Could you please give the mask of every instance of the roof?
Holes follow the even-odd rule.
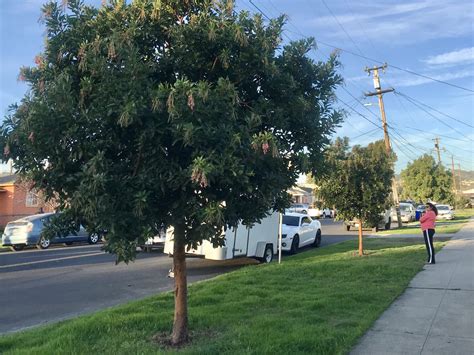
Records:
[[[8,174],[10,175],[0,176],[0,186],[10,186],[14,184],[18,178],[18,175],[14,174]]]
[[[309,195],[310,193],[296,186],[289,189],[288,192],[289,193],[294,196],[300,196]]]
[[[300,189],[307,192],[307,193],[312,194],[313,190],[313,188],[309,187],[302,186],[298,186],[299,188]]]

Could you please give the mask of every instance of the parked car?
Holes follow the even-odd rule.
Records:
[[[312,218],[333,218],[335,214],[333,209],[325,208],[309,207],[307,211],[307,214]],[[303,213],[305,212],[300,212]]]
[[[443,219],[450,220],[454,219],[454,214],[449,205],[445,205],[437,204],[436,207],[438,211],[437,219]]]
[[[26,246],[36,246],[40,249],[47,249],[52,244],[56,244],[63,243],[67,245],[70,245],[77,242],[87,242],[90,244],[95,244],[102,238],[96,233],[92,233],[90,234],[81,226],[77,234],[69,234],[63,237],[56,237],[50,240],[43,237],[41,234],[45,226],[56,213],[46,213],[44,214],[39,214],[26,217],[8,223],[2,235],[2,245],[10,247],[12,250],[17,251],[21,250]]]
[[[363,225],[363,228],[369,228],[376,232],[380,229],[390,230],[391,226],[391,221],[392,223],[391,214],[391,210],[387,209],[385,212],[380,215],[380,219],[378,224],[376,226],[372,225]],[[350,221],[344,221],[345,230],[350,231],[351,228],[355,228],[358,229],[359,225],[359,224],[358,220],[354,220]]]
[[[317,247],[319,247],[322,238],[321,225],[319,221],[312,219],[309,215],[300,213],[288,213],[282,216],[282,251],[288,251],[292,254],[296,252],[298,248],[310,245]]]
[[[313,219],[317,219],[322,217],[323,211],[323,210],[313,205],[308,208],[307,214]],[[288,212],[290,212],[289,210]]]
[[[334,216],[334,210],[328,208],[324,208],[322,211],[322,218],[333,218]]]
[[[309,205],[307,204],[292,204],[287,210],[286,208],[286,212],[291,213],[300,213],[307,214],[309,209]]]
[[[416,210],[413,204],[412,203],[404,202],[400,202],[399,206],[401,218],[402,222],[408,223],[414,221],[415,221],[416,214]],[[391,219],[395,221],[397,220],[396,208],[392,208],[391,213]]]

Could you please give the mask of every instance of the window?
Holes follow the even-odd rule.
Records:
[[[302,225],[306,223],[307,224],[311,224],[311,219],[307,217],[303,217],[301,222],[301,226]]]
[[[299,224],[299,217],[295,216],[283,216],[283,219],[282,224],[284,224],[288,226],[298,226]]]
[[[26,197],[26,207],[38,207],[39,204],[38,197],[36,190],[31,190],[27,192]]]

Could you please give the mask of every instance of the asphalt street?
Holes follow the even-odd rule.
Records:
[[[65,247],[52,247],[47,250],[28,249],[20,252],[4,252],[0,253],[0,333],[8,333],[39,325],[69,318],[169,290],[173,289],[173,280],[167,277],[173,259],[158,250],[147,253],[140,253],[135,261],[128,264],[115,264],[114,256],[101,251],[101,245],[80,245]],[[188,258],[188,279],[189,283],[213,277],[247,265],[258,264],[255,260],[245,258],[226,261],[215,261],[193,258]],[[322,247],[357,237],[355,231],[346,232],[341,223],[328,219],[321,221],[323,234]],[[290,256],[283,254],[283,260]]]

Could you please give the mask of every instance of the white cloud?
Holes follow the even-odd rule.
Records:
[[[467,68],[469,69],[460,70],[456,72],[450,72],[439,74],[431,75],[433,74],[425,74],[428,76],[435,79],[443,81],[448,81],[456,79],[461,79],[465,78],[474,77],[474,68]],[[406,87],[422,85],[428,83],[433,83],[433,80],[426,78],[420,77],[408,76],[395,79],[393,83],[396,87]]]
[[[460,50],[454,51],[449,52],[429,57],[422,61],[431,66],[444,65],[453,65],[469,63],[474,61],[474,46],[469,48],[464,48]]]
[[[383,1],[377,6],[367,2],[351,2],[352,9],[346,8],[334,13],[352,38],[364,41],[368,39],[375,42],[392,43],[400,44],[405,43],[416,43],[420,41],[447,38],[453,38],[472,34],[472,24],[474,20],[474,12],[471,0],[431,0],[429,1],[414,1],[403,4],[397,4],[392,1]],[[331,38],[335,40],[347,40],[345,33],[340,29],[332,16],[326,15],[307,21],[306,25],[319,32],[323,31]]]

